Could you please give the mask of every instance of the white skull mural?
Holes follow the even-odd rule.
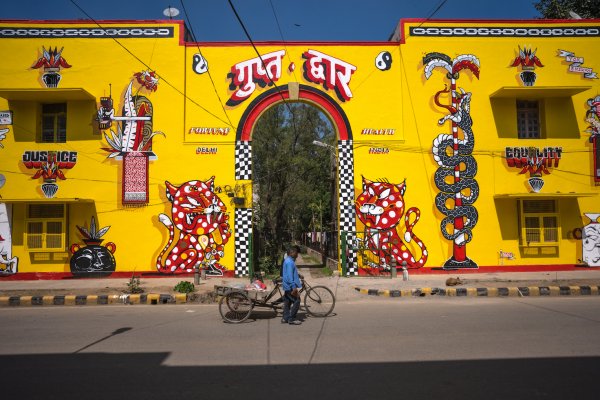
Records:
[[[11,275],[17,273],[18,267],[18,257],[12,257],[12,245],[10,224],[11,218],[10,211],[11,213],[11,208],[4,203],[0,203],[0,275]]]
[[[582,240],[582,261],[591,267],[600,267],[600,224],[598,220],[600,213],[584,213],[591,220],[589,224],[583,227]]]

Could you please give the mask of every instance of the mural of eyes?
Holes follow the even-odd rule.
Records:
[[[390,52],[386,51],[381,51],[378,55],[375,60],[375,64],[378,69],[382,71],[386,71],[390,69],[391,67],[392,61],[392,57]]]
[[[200,53],[196,53],[193,57],[192,66],[193,71],[198,74],[202,74],[207,72],[208,70],[208,64],[206,60],[204,59]]]

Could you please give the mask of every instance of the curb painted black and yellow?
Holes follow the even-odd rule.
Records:
[[[186,303],[191,300],[186,294],[156,294],[150,293],[148,294],[129,294],[97,295],[64,295],[42,296],[0,296],[0,306],[41,306],[98,305],[123,304],[177,304]]]
[[[551,296],[600,295],[600,286],[583,286],[532,286],[510,287],[484,288],[477,288],[473,287],[467,288],[427,288],[389,290],[375,289],[365,289],[355,286],[355,290],[362,294],[374,296],[393,297],[421,297],[429,295],[452,297],[524,297]]]

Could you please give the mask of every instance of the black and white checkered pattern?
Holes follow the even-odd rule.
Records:
[[[339,203],[340,216],[339,227],[340,231],[348,232],[347,238],[349,243],[353,243],[355,238],[356,220],[354,205],[354,172],[353,149],[353,140],[338,140],[339,171]],[[354,246],[349,246],[347,275],[358,275],[357,262],[357,256]]]
[[[252,158],[251,141],[236,141],[235,152],[235,180],[250,180],[252,176],[252,167],[251,169]]]
[[[234,272],[236,276],[248,276],[250,264],[251,262],[250,243],[252,231],[252,208],[236,208],[234,217],[235,239]]]

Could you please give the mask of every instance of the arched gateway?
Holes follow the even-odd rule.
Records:
[[[260,95],[248,106],[241,119],[236,133],[235,156],[235,180],[252,180],[252,133],[256,122],[259,118],[268,108],[285,100],[306,102],[315,106],[328,115],[333,124],[337,134],[338,142],[338,177],[339,227],[340,231],[353,232],[355,228],[354,195],[354,165],[351,127],[344,112],[334,100],[327,94],[310,86],[295,84],[289,84],[276,87]],[[248,275],[250,259],[249,239],[252,232],[252,208],[235,208],[235,274],[239,276]],[[348,256],[349,274],[356,274],[356,256],[354,250]]]

